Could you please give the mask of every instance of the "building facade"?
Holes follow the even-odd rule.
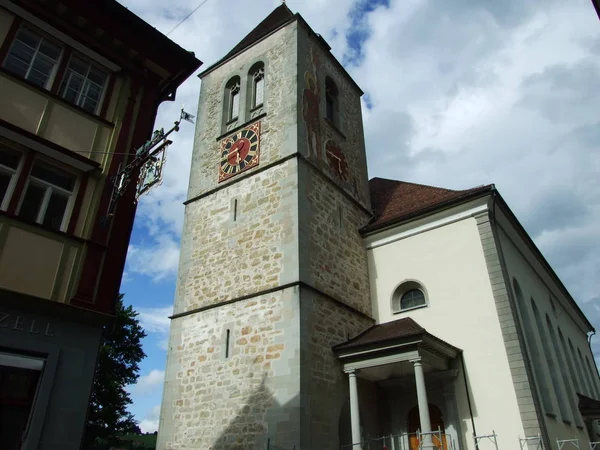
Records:
[[[102,329],[113,315],[135,211],[135,179],[111,215],[107,214],[113,190],[113,176],[132,159],[135,149],[150,137],[159,103],[174,99],[177,87],[201,64],[198,60],[115,1],[0,1],[0,447],[4,449],[76,449],[80,447]]]
[[[203,73],[196,132],[157,445],[157,449],[264,449],[416,448],[426,447],[474,449],[494,442],[503,448],[543,443],[548,448],[557,446],[556,440],[576,439],[583,448],[594,440],[598,377],[586,338],[592,327],[492,186],[456,191],[381,179],[368,181],[360,98],[363,93],[329,51],[328,44],[284,4],[277,8],[230,52]],[[588,405],[583,415],[579,399]]]

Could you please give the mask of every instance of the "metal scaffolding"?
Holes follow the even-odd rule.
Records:
[[[534,436],[530,436],[522,438],[519,437],[520,450],[544,450],[544,445],[543,440],[540,434]],[[533,449],[531,446],[533,442],[535,446]]]
[[[492,442],[495,446],[495,450],[498,450],[497,436],[494,430],[492,430],[492,434],[486,435],[473,435],[473,437],[476,449],[480,449],[479,448],[480,441],[484,440],[488,440]]]
[[[558,450],[562,450],[565,445],[572,445],[578,450],[580,450],[579,439],[575,438],[576,439],[571,439],[561,440],[557,439],[556,441]]]

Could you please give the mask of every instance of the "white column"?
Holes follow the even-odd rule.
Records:
[[[356,374],[356,370],[347,371],[349,379],[350,403],[351,426],[353,450],[360,449],[360,446],[355,445],[361,443],[361,434],[358,391]]]
[[[411,361],[414,367],[417,396],[420,424],[420,430],[422,433],[431,433],[431,426],[428,402],[423,369],[420,357],[419,358]],[[431,434],[427,434],[423,438],[422,447],[433,447]]]

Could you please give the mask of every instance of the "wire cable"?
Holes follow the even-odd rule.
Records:
[[[186,16],[172,29],[167,33],[166,32],[166,36],[168,36],[195,13],[199,8],[205,4],[209,0],[203,0],[201,3]]]

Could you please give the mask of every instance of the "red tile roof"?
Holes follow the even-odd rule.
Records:
[[[470,198],[491,190],[493,185],[481,186],[465,190],[453,190],[413,183],[379,178],[372,178],[369,183],[371,202],[375,217],[363,230],[370,231],[395,222],[428,212],[439,207]]]

